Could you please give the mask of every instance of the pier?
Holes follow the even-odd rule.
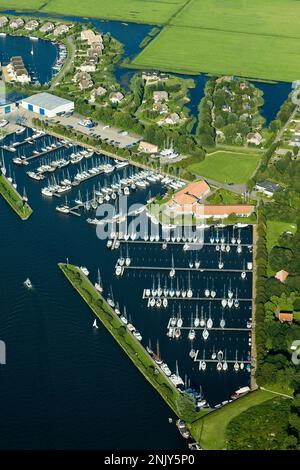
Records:
[[[43,152],[37,154],[33,154],[25,159],[23,160],[29,162],[36,158],[39,158],[48,155],[61,149],[68,146],[66,144],[62,144],[56,147]]]
[[[175,271],[192,272],[219,272],[240,273],[244,272],[248,273],[252,273],[252,270],[235,269],[231,269],[205,268],[197,268],[181,267],[177,267],[176,266]],[[125,269],[130,270],[138,270],[153,271],[158,270],[165,271],[169,271],[173,268],[169,267],[147,266],[125,266]]]
[[[247,328],[229,327],[223,327],[225,328],[217,327],[213,327],[209,329],[206,327],[202,327],[186,326],[182,326],[179,328],[178,326],[178,329],[183,330],[188,330],[192,329],[196,331],[202,331],[206,329],[209,331],[220,331],[243,332],[247,331],[247,332],[251,331],[251,328]],[[176,326],[174,327],[171,326],[171,320],[169,320],[167,327],[167,329],[172,328],[177,328]]]
[[[152,241],[148,240],[149,241],[141,240],[125,240],[121,238],[119,239],[121,243],[136,244],[153,244],[161,245],[165,244],[170,245],[188,245],[192,247],[199,246],[220,246],[220,243],[199,242],[187,241],[167,241],[163,239],[158,241],[156,240]],[[250,244],[239,244],[225,243],[224,246],[236,247],[240,246],[252,249],[252,245]],[[224,252],[223,251],[221,252],[226,253],[226,249]]]
[[[142,298],[144,299],[142,300],[150,300],[151,298],[158,299],[163,299],[165,298],[169,300],[173,300],[184,301],[184,300],[191,301],[207,301],[211,302],[215,301],[220,302],[225,298],[214,297],[216,298],[208,297],[182,297],[178,297],[174,295],[173,297],[169,296],[170,295],[166,296],[162,295],[161,297],[155,296],[153,297],[150,293],[150,297],[145,294],[145,290],[144,290]],[[239,298],[238,297],[239,302],[252,302],[252,299],[244,298],[243,299]]]

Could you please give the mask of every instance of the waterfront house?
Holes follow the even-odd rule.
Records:
[[[196,205],[202,203],[205,197],[207,197],[210,192],[210,187],[205,180],[201,180],[190,184],[173,195],[171,200],[168,203],[168,209],[169,213],[173,213],[175,215],[173,216],[190,213],[194,213],[196,209]]]
[[[15,30],[18,29],[22,28],[24,25],[24,20],[21,18],[16,18],[12,20],[9,25],[10,28]]]
[[[150,154],[154,154],[158,153],[159,148],[157,147],[159,146],[143,141],[142,140],[139,144],[138,151],[142,153]]]
[[[179,123],[180,121],[180,116],[176,113],[171,113],[164,119],[159,122],[159,124],[175,125]]]
[[[28,31],[32,31],[36,30],[39,26],[39,22],[37,20],[33,19],[33,20],[28,21],[25,26],[25,29]]]
[[[4,27],[5,26],[6,26],[9,21],[7,17],[3,16],[1,17],[0,18],[0,28]]]
[[[161,82],[159,81],[164,81],[168,80],[169,76],[165,74],[161,74],[157,72],[143,72],[142,74],[142,78],[145,82],[145,84],[146,86],[155,84]]]
[[[274,193],[280,189],[280,185],[276,183],[271,182],[272,181],[265,181],[259,182],[255,185],[254,189],[260,192],[269,197],[273,197]]]
[[[86,61],[80,65],[80,69],[82,72],[86,72],[91,73],[95,72],[97,67],[94,61]]]
[[[95,32],[89,29],[90,30],[83,30],[81,33],[81,40],[87,42],[89,46],[92,46],[101,45],[103,49],[103,39],[101,35],[99,34],[95,34]]]
[[[284,283],[286,280],[289,274],[288,272],[284,270],[281,270],[277,272],[274,277],[282,283]]]
[[[23,84],[27,84],[31,82],[31,78],[28,72],[25,67],[22,57],[18,56],[14,57],[12,57],[9,64],[7,65],[6,70],[8,74],[10,81],[15,82],[17,82]]]
[[[47,22],[43,24],[39,30],[41,32],[45,34],[45,33],[49,33],[53,31],[55,29],[55,25],[54,24],[50,22]]]
[[[164,91],[154,91],[153,93],[153,97],[154,103],[158,103],[164,101],[168,101],[169,96],[168,92]]]
[[[53,34],[57,37],[66,34],[69,30],[70,29],[68,25],[64,24],[60,24],[62,25],[57,26],[54,31]]]
[[[114,104],[120,103],[123,100],[124,96],[121,92],[112,92],[109,96],[109,100]]]
[[[247,136],[247,142],[248,144],[252,144],[258,146],[261,144],[263,139],[260,133],[258,132],[254,132],[256,133],[249,133]]]

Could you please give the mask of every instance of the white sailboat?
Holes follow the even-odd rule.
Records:
[[[98,329],[97,320],[95,319],[93,323],[93,327],[96,329]]]

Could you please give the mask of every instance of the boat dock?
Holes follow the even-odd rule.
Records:
[[[165,240],[154,241],[136,240],[128,240],[120,239],[118,240],[122,243],[135,244],[154,244],[161,245],[165,244],[169,245],[188,245],[192,247],[199,246],[220,246],[220,243],[199,242],[187,241],[176,241],[168,242]],[[239,246],[243,247],[252,248],[252,244],[233,244],[229,243],[228,245],[226,242],[225,246],[235,247]]]
[[[154,297],[155,299],[161,298],[165,298],[169,300],[175,300],[182,301],[186,300],[195,301],[210,301],[208,302],[216,301],[220,302],[224,299],[223,298],[199,297],[189,297],[191,298],[185,297],[178,297],[174,295],[173,297],[167,296],[158,297],[156,296]],[[153,297],[152,295],[148,296],[145,294],[146,290],[143,291],[143,297],[142,295],[143,300],[151,300],[149,299]],[[252,302],[252,299],[248,299],[246,298],[242,299],[238,298],[239,302]]]
[[[33,137],[25,139],[25,140],[18,142],[16,142],[9,146],[1,146],[1,149],[5,150],[9,152],[13,153],[16,151],[12,149],[17,149],[17,148],[27,144],[31,145],[37,140],[42,137],[45,137],[45,134],[41,134],[33,138]]]
[[[193,360],[195,361],[193,362],[200,362],[204,359],[198,359],[199,351],[200,350],[196,350],[195,356]],[[206,359],[205,357],[204,361],[208,363],[217,363],[219,362],[218,359]],[[237,362],[236,360],[230,360],[226,359],[226,362],[229,363],[233,364]],[[251,364],[251,361],[245,360],[243,360],[243,363],[247,364]],[[224,358],[223,360],[220,362],[224,362]]]
[[[207,327],[181,326],[181,327],[177,329],[184,330],[190,330],[192,329],[196,331],[202,331],[206,329],[209,331],[221,331],[240,332],[248,332],[252,330],[247,328],[227,327],[222,328],[220,327],[213,327],[209,329],[207,329]],[[167,326],[167,329],[172,328],[171,325],[171,319],[170,319]]]
[[[192,272],[218,272],[239,273],[245,272],[248,273],[252,273],[252,270],[234,269],[230,269],[206,268],[202,268],[196,269],[198,268],[181,267],[177,267],[176,266],[175,271]],[[164,271],[169,271],[173,268],[169,267],[147,266],[125,266],[125,269],[135,270],[155,271],[159,270]]]
[[[43,152],[37,154],[33,154],[29,157],[23,160],[29,162],[32,160],[36,158],[39,158],[48,155],[61,149],[64,147],[68,147],[67,146],[66,144],[62,144],[56,147]]]

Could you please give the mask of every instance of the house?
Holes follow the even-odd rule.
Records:
[[[94,104],[97,98],[97,97],[101,97],[105,95],[107,92],[108,91],[104,88],[100,86],[96,89],[93,89],[91,93],[90,102]]]
[[[273,197],[274,193],[280,189],[280,185],[276,183],[274,183],[270,181],[257,182],[254,189],[264,194],[269,197]]]
[[[287,311],[280,311],[280,309],[278,309],[277,313],[276,311],[276,316],[282,324],[283,323],[287,323],[291,324],[293,321],[293,312]]]
[[[225,82],[229,82],[234,80],[234,77],[232,76],[221,76],[223,77],[219,77],[216,81],[216,83],[217,85],[222,83]]]
[[[286,280],[289,274],[288,272],[284,270],[281,270],[277,272],[274,277],[282,283],[284,283]]]
[[[113,104],[119,103],[124,99],[124,95],[120,92],[113,92],[109,95],[109,100],[113,103],[115,103]]]
[[[262,137],[260,133],[258,132],[254,132],[256,133],[249,133],[247,136],[247,143],[249,144],[253,144],[257,146],[261,144],[262,140]]]
[[[89,90],[89,89],[93,87],[93,82],[91,80],[83,79],[79,81],[79,87],[81,91]]]
[[[154,91],[153,94],[153,99],[155,103],[158,103],[164,101],[168,101],[169,96],[168,92],[164,91]]]
[[[255,209],[255,205],[239,205],[241,204],[233,205],[212,205],[204,204],[203,217],[206,219],[210,218],[217,219],[223,219],[227,218],[232,215],[236,215],[238,217],[248,217],[253,213]],[[202,215],[202,211],[200,209],[200,215]],[[198,215],[196,212],[196,216]]]
[[[231,106],[227,105],[223,105],[222,107],[222,111],[225,112],[226,112],[230,113],[231,111]]]
[[[9,64],[7,65],[6,70],[8,74],[9,78],[9,80],[13,82],[17,82],[23,84],[27,84],[31,82],[31,78],[28,72],[25,67],[23,60],[21,56],[15,56],[17,57],[12,57]]]
[[[203,207],[202,203],[204,199],[210,192],[210,187],[205,180],[201,180],[190,184],[173,195],[171,200],[168,203],[165,211],[174,217],[180,215],[195,214],[197,211],[197,205]]]
[[[55,29],[55,25],[54,24],[50,22],[45,22],[47,23],[43,24],[39,30],[39,31],[43,33],[47,33],[51,32]]]
[[[68,25],[64,24],[60,24],[62,25],[57,26],[54,31],[53,34],[57,37],[66,34],[69,30],[70,29]]]
[[[87,42],[89,46],[100,45],[103,47],[103,39],[101,35],[99,34],[95,34],[95,32],[94,31],[89,29],[90,30],[83,30],[81,33],[81,40]]]
[[[95,72],[97,67],[94,61],[86,61],[80,65],[80,69],[82,72],[86,72],[91,73]]]
[[[31,20],[26,23],[25,28],[28,31],[32,31],[36,30],[39,26],[39,22],[38,21],[34,19],[35,20]]]
[[[158,153],[158,146],[144,141],[141,141],[139,144],[138,151],[143,153],[150,154],[154,154]]]
[[[248,86],[245,82],[241,82],[243,83],[240,83],[240,90],[244,91],[244,90],[248,88]]]
[[[172,125],[178,124],[180,121],[180,116],[176,113],[171,113],[164,119],[160,121],[159,120],[159,124],[163,124]]]
[[[17,19],[13,19],[10,23],[9,26],[11,29],[15,29],[15,30],[23,27],[24,25],[24,20],[21,18],[15,18]]]
[[[145,82],[145,85],[152,85],[161,81],[163,81],[168,80],[169,76],[165,74],[161,74],[157,72],[143,72],[142,74],[142,78]]]
[[[9,21],[7,17],[3,16],[1,17],[0,18],[0,28],[4,27],[5,26],[6,26]]]
[[[159,103],[154,103],[153,108],[154,111],[158,112],[163,115],[163,114],[167,114],[169,111],[168,105],[166,103],[162,103],[158,102]]]

